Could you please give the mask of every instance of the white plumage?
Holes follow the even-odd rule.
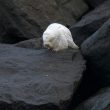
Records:
[[[55,51],[58,51],[66,49],[69,47],[76,49],[78,49],[78,46],[74,43],[71,33],[69,29],[63,25],[57,23],[53,23],[51,24],[50,24],[44,32],[43,35],[43,44],[45,48],[51,49]]]

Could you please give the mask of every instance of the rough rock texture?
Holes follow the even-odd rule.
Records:
[[[87,3],[91,8],[95,8],[104,2],[108,0],[85,0]]]
[[[110,62],[109,64],[110,60],[110,19],[105,23],[104,24],[104,25],[90,37],[85,41],[84,42],[81,46],[81,49],[84,56],[87,60],[89,67],[90,70],[89,71],[93,74],[91,75],[96,75],[97,77],[97,83],[99,82],[101,86],[107,86],[109,85],[110,87]]]
[[[26,48],[36,49],[40,49],[44,47],[43,46],[42,43],[43,45],[42,40],[41,38],[34,38],[32,39],[31,39],[19,42],[19,43],[14,44],[14,46]]]
[[[81,45],[81,44],[85,39],[89,37],[95,32],[102,26],[104,22],[110,18],[110,1],[109,1],[105,2],[105,3],[98,7],[94,10],[82,17],[82,18],[79,22],[72,26],[70,30],[71,30],[73,37],[76,43],[76,44]]]
[[[83,103],[78,107],[74,110],[110,110],[110,88],[105,88],[103,89],[96,94],[98,95],[96,95],[93,97],[92,97]]]
[[[34,50],[22,48],[15,47],[10,45],[0,44],[0,109],[3,110],[60,110],[65,110],[68,105],[72,95],[74,92],[79,83],[82,76],[82,72],[84,71],[85,67],[85,61],[84,61],[82,56],[79,51],[73,50],[68,50],[56,53],[53,53],[46,50]],[[72,62],[71,58],[72,54],[74,54],[74,58]]]
[[[66,25],[69,25],[75,23],[78,18],[82,16],[88,9],[88,7],[83,0],[66,0],[68,1],[64,0],[42,0],[0,0],[0,42],[9,43],[15,43],[26,39],[38,37],[41,37],[43,31],[50,23],[57,22],[62,23]]]

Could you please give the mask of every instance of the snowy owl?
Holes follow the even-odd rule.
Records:
[[[69,47],[73,48],[74,49],[78,49],[78,46],[74,43],[70,30],[68,28],[61,24],[55,23],[51,23],[53,24],[50,24],[44,32],[42,37],[43,39],[43,44],[45,48],[50,49],[54,51],[58,51],[66,49]]]

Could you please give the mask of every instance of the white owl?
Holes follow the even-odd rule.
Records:
[[[50,24],[44,32],[42,38],[43,36],[43,44],[45,48],[50,49],[56,51],[58,51],[66,49],[69,47],[73,48],[74,49],[78,49],[78,46],[74,43],[70,30],[68,28],[61,24],[55,23],[51,23],[53,24]]]

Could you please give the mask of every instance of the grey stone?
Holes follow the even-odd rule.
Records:
[[[110,88],[103,88],[103,89],[99,91],[96,95],[87,100],[80,105],[79,104],[79,108],[78,106],[75,110],[110,110]]]
[[[37,49],[42,49],[43,47],[42,39],[40,38],[35,38],[31,39],[19,42],[19,43],[14,44],[14,46],[26,48]]]
[[[81,49],[83,56],[84,54],[85,59],[87,59],[88,64],[91,70],[90,71],[91,73],[97,76],[97,82],[99,82],[101,86],[110,86],[110,63],[109,65],[110,59],[110,41],[109,43],[110,39],[110,19],[106,22],[105,22],[103,26],[90,37],[85,41],[84,42],[83,44],[82,42]]]
[[[81,20],[70,28],[71,31],[74,39],[76,43],[76,44],[81,45],[83,41],[87,39],[89,37],[95,32],[102,26],[104,22],[110,18],[110,1],[108,1],[106,2],[100,6],[95,9],[84,16],[83,16]]]
[[[60,52],[56,53],[43,49],[39,50],[35,50],[16,47],[10,45],[0,44],[0,109],[3,110],[55,110],[66,110],[71,99],[72,93],[73,95],[81,79],[83,71],[85,70],[85,61],[82,56],[79,50],[78,51],[74,50],[67,50]],[[71,60],[72,54],[75,54],[73,61]]]

